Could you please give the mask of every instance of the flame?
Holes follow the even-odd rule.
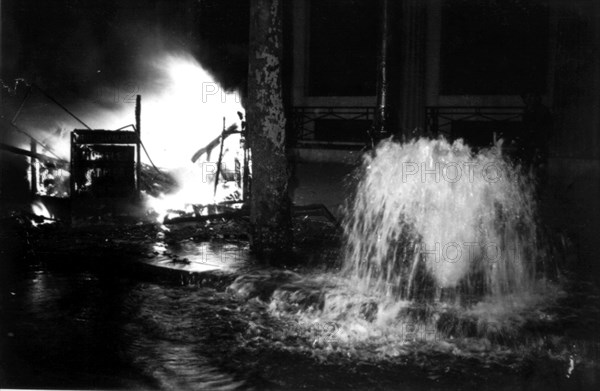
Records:
[[[195,152],[219,135],[223,128],[223,117],[227,126],[238,121],[237,112],[244,112],[238,92],[228,92],[222,89],[212,76],[191,56],[169,54],[153,63],[153,67],[166,77],[160,83],[160,92],[154,96],[144,97],[142,107],[142,138],[154,162],[160,167],[179,169],[190,166],[190,159]]]
[[[153,63],[154,67],[166,76],[161,85],[161,92],[144,100],[142,106],[142,139],[152,159],[157,165],[168,169],[175,177],[180,187],[177,193],[148,199],[147,206],[158,214],[158,220],[162,221],[168,214],[170,210],[178,210],[193,214],[193,205],[214,203],[225,198],[222,193],[214,197],[214,176],[217,153],[213,153],[209,162],[206,153],[194,164],[191,159],[195,152],[219,136],[223,128],[236,124],[241,128],[237,112],[245,113],[238,93],[224,91],[211,75],[190,55],[168,55]],[[228,169],[233,166],[235,158],[239,153],[239,136],[231,136],[224,141],[223,150],[227,152],[224,157],[223,163]]]
[[[48,210],[44,204],[39,200],[32,202],[31,209],[33,214],[37,216],[43,217],[47,219],[54,219],[54,217]],[[31,222],[33,226],[36,226],[42,224],[47,223],[50,221],[45,220],[38,224],[35,220]]]
[[[225,91],[210,73],[202,67],[194,57],[184,52],[176,53],[158,52],[154,60],[144,62],[144,72],[157,76],[151,81],[131,89],[142,95],[141,120],[141,139],[152,160],[157,166],[170,172],[179,184],[179,192],[155,198],[148,197],[147,206],[163,217],[169,209],[186,210],[193,204],[209,204],[225,198],[226,193],[213,196],[214,185],[208,169],[215,167],[220,146],[216,146],[209,161],[206,153],[193,164],[191,160],[193,154],[219,136],[223,128],[236,124],[241,128],[238,112],[245,114],[238,91]],[[33,129],[42,142],[52,148],[59,156],[68,159],[70,147],[70,130],[83,127],[63,114],[58,108],[53,107],[46,112],[36,112],[33,108],[19,119],[20,125],[28,129]],[[107,94],[94,102],[80,102],[69,107],[94,129],[118,129],[134,122],[134,99],[118,101],[119,107],[115,109],[114,94]],[[224,164],[227,170],[233,168],[235,156],[239,154],[240,135],[227,137],[224,144]],[[142,162],[150,163],[148,157],[142,152]],[[46,122],[46,128],[42,130],[41,122]],[[40,122],[40,118],[48,119]]]

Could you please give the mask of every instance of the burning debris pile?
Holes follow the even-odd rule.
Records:
[[[89,145],[82,141],[71,147],[71,159],[78,157],[82,172],[75,176],[70,172],[68,158],[72,130],[83,125],[89,129],[75,132],[94,132],[86,123],[105,132],[129,135],[128,144],[135,147],[141,166],[135,178],[136,192],[141,193],[145,208],[162,222],[165,217],[192,217],[230,209],[245,198],[250,175],[250,155],[245,147],[244,132],[244,112],[238,92],[223,90],[215,80],[190,54],[162,52],[144,64],[157,77],[137,85],[135,90],[144,94],[144,106],[140,113],[136,111],[136,117],[143,125],[143,132],[139,132],[139,139],[131,139],[133,132],[123,130],[132,126],[137,133],[140,126],[124,125],[131,122],[132,111],[130,98],[115,102],[111,93],[96,96],[94,102],[82,101],[68,101],[69,109],[40,88],[20,79],[12,89],[2,83],[3,96],[8,94],[14,101],[4,118],[14,118],[7,126],[19,135],[15,145],[6,146],[10,151],[17,150],[28,158],[26,175],[33,195],[49,197],[73,197],[73,189],[89,198],[91,190],[101,187],[106,194],[115,192],[111,184],[118,180],[110,177],[124,168],[108,157],[104,159],[111,167],[99,167],[92,157],[86,158],[87,149],[93,149],[92,153],[107,155],[108,144],[96,141]],[[36,146],[52,153],[56,150],[60,157],[54,157],[36,152]],[[112,140],[110,150],[125,149]],[[225,200],[228,206],[214,207]],[[128,179],[128,188],[133,189],[133,182]],[[48,106],[48,99],[57,104]]]
[[[35,177],[39,180],[36,186],[39,195],[53,197],[65,198],[69,196],[69,182],[70,174],[65,164],[63,165],[47,161],[39,161],[37,169],[39,175]]]
[[[162,194],[169,194],[175,192],[179,187],[175,178],[168,172],[154,167],[148,164],[143,163],[142,165],[140,181],[141,189],[143,192],[152,197],[158,197]]]
[[[211,215],[202,220],[195,219],[185,222],[158,224],[117,216],[89,218],[84,224],[71,224],[53,217],[41,202],[36,204],[32,212],[15,214],[0,220],[0,257],[15,260],[18,267],[30,264],[52,265],[110,270],[121,275],[155,279],[187,285],[199,285],[212,287],[217,284],[224,289],[236,278],[247,271],[263,267],[261,262],[256,262],[249,250],[249,222],[247,217],[239,214],[226,217]],[[297,242],[296,252],[297,270],[305,268],[321,269],[330,265],[338,259],[340,232],[336,225],[322,218],[301,214],[295,218],[293,227]]]

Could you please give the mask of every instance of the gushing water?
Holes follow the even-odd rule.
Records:
[[[476,153],[460,139],[452,144],[442,139],[434,140],[421,139],[403,143],[383,141],[373,153],[364,156],[356,193],[349,205],[344,225],[346,240],[344,270],[361,288],[397,299],[415,299],[434,300],[489,296],[501,296],[529,291],[536,285],[536,265],[544,258],[538,244],[538,232],[535,219],[535,204],[532,182],[503,156],[499,146]]]
[[[326,325],[332,329],[316,331],[315,340],[327,350],[328,342],[352,351],[358,346],[367,346],[378,354],[394,357],[404,354],[413,342],[446,350],[457,341],[473,351],[491,350],[491,341],[520,341],[528,338],[527,327],[553,319],[543,311],[551,307],[562,295],[561,287],[547,280],[554,278],[546,269],[551,263],[538,221],[533,179],[501,154],[501,145],[477,153],[462,142],[420,139],[404,143],[384,141],[370,154],[366,154],[357,175],[358,180],[355,193],[348,203],[343,225],[344,238],[342,271],[333,270],[304,275],[240,276],[229,288],[247,298],[247,292],[259,292],[268,298],[270,314],[299,325],[312,333],[315,325]]]

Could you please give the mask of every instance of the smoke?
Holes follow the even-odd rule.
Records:
[[[94,129],[115,130],[136,122],[134,115],[136,94],[142,95],[142,139],[155,164],[168,168],[180,167],[190,162],[192,155],[219,135],[224,125],[228,127],[239,120],[236,112],[243,112],[240,95],[224,90],[211,74],[203,68],[195,58],[186,52],[154,52],[143,65],[147,75],[153,77],[138,83],[128,83],[121,86],[98,86],[94,98],[72,102],[68,107],[84,123]],[[85,127],[58,106],[34,89],[16,122],[19,127],[28,131],[45,144],[50,146],[61,157],[68,158],[70,130]]]
[[[228,91],[243,86],[247,67],[248,15],[248,0],[183,0],[175,2],[160,0],[110,0],[99,2],[82,0],[65,2],[66,1],[5,0],[2,9],[3,32],[10,35],[10,39],[4,39],[1,78],[6,81],[20,77],[36,83],[68,103],[78,99],[94,99],[97,87],[122,87],[127,84],[146,85],[154,76],[146,66],[148,57],[165,51],[191,53]]]
[[[142,162],[152,162],[176,176],[180,192],[164,202],[167,207],[175,203],[204,203],[212,200],[213,189],[205,169],[208,157],[205,153],[194,163],[190,160],[198,151],[219,136],[223,128],[239,123],[238,112],[244,112],[238,90],[245,82],[247,67],[248,1],[198,1],[128,0],[95,2],[79,1],[75,2],[19,0],[3,2],[3,20],[8,20],[12,36],[10,45],[3,45],[3,65],[1,77],[7,84],[19,77],[39,87],[68,108],[78,119],[72,117],[38,90],[33,89],[15,124],[52,149],[53,153],[66,160],[70,159],[70,135],[72,130],[85,128],[115,130],[135,123],[135,95],[142,95],[141,120],[141,138],[150,158],[142,152]],[[29,137],[11,131],[10,144],[29,150]],[[15,94],[6,117],[12,118],[22,100],[23,94]],[[239,148],[239,137],[230,137],[223,150]],[[215,166],[214,152],[211,173]]]
[[[20,2],[3,2],[3,15],[14,36],[9,46],[5,45],[6,59],[1,77],[6,82],[19,77],[42,88],[76,114],[85,124],[94,129],[116,129],[134,123],[135,95],[142,94],[142,138],[153,159],[158,165],[169,168],[180,167],[200,148],[214,138],[222,130],[224,116],[229,126],[237,117],[236,111],[242,111],[239,97],[232,95],[243,81],[239,76],[245,74],[247,29],[239,24],[239,17],[248,20],[239,5],[227,10],[210,2],[184,1],[171,4],[157,0],[151,1],[129,0],[117,2],[88,3],[40,2],[24,0]],[[72,130],[86,127],[34,89],[17,121],[17,125],[48,146],[62,158],[69,158],[69,135]],[[24,149],[29,142],[26,137],[17,136],[14,142]],[[15,97],[9,116],[13,114],[20,102],[21,97]],[[218,35],[225,27],[229,31],[217,45]]]

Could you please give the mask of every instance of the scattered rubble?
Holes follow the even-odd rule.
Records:
[[[207,216],[203,219],[176,223],[152,223],[126,216],[95,216],[75,224],[57,219],[51,219],[26,212],[17,212],[3,218],[0,224],[0,243],[20,243],[29,255],[36,255],[48,260],[79,254],[85,255],[84,259],[100,258],[104,259],[115,258],[123,259],[128,258],[147,259],[159,256],[170,257],[173,263],[185,264],[190,262],[185,255],[169,253],[168,248],[189,243],[210,243],[215,242],[248,245],[250,224],[247,217],[235,215],[231,217]],[[336,224],[319,216],[301,215],[295,217],[293,227],[296,258],[308,267],[323,265],[331,266],[337,261],[341,234]],[[164,250],[159,253],[156,249],[156,244],[165,246]]]

